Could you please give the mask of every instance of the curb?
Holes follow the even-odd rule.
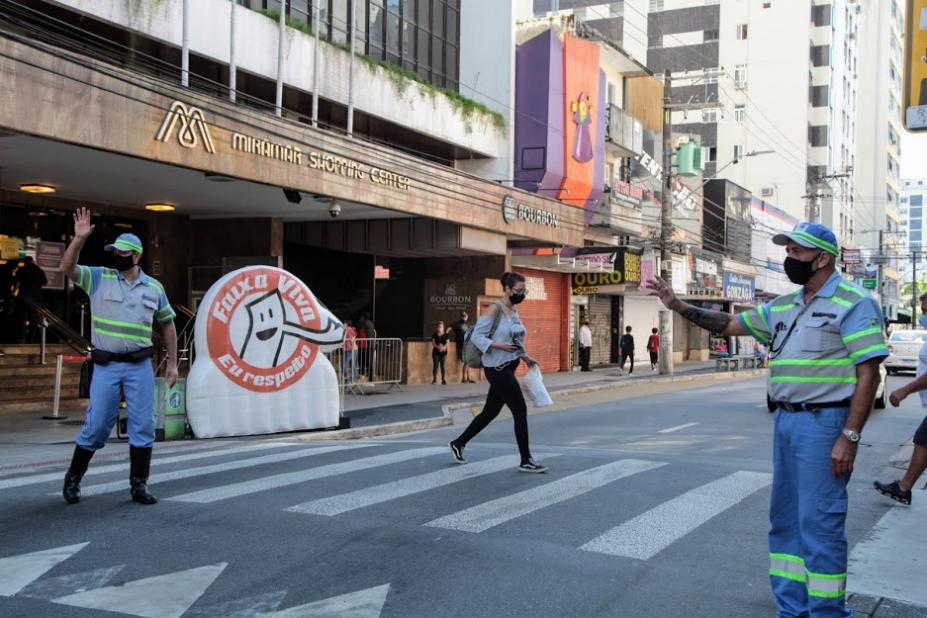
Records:
[[[338,430],[313,432],[305,434],[299,437],[300,440],[344,440],[357,439],[413,432],[452,425],[452,420],[449,416],[445,416],[407,421]]]
[[[753,369],[751,370],[685,375],[666,377],[655,377],[606,382],[576,387],[568,387],[550,392],[551,397],[556,401],[565,397],[616,389],[624,389],[639,386],[655,384],[671,383],[729,381],[768,375],[768,369]],[[442,407],[445,416],[452,416],[456,413],[470,409],[473,415],[479,413],[472,408],[485,404],[483,400],[447,404]],[[529,414],[538,409],[529,405]]]

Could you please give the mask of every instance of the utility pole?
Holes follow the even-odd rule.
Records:
[[[661,233],[662,239],[661,262],[661,277],[672,287],[672,258],[671,247],[673,226],[672,221],[673,195],[672,151],[671,118],[672,111],[671,88],[671,72],[665,69],[664,74],[663,123],[662,134],[663,176],[663,190],[661,212]],[[673,349],[672,313],[668,308],[659,310],[660,353],[659,358],[659,374],[670,375],[674,373]]]

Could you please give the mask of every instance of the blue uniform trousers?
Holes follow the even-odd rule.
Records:
[[[150,360],[146,359],[133,363],[113,362],[95,365],[90,388],[90,403],[83,426],[76,440],[78,446],[93,451],[103,448],[117,420],[120,400],[120,386],[127,402],[129,445],[136,447],[147,448],[153,446],[155,425],[154,418],[154,376]]]
[[[788,412],[780,409],[776,412],[774,436],[774,474],[770,512],[770,577],[777,604],[777,616],[781,618],[808,616],[815,618],[839,618],[853,616],[852,611],[845,607],[847,556],[846,515],[847,511],[847,477],[837,478],[832,475],[830,457],[848,415],[848,408],[824,408],[815,412]]]

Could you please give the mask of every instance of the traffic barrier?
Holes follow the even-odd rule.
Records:
[[[342,393],[365,394],[364,389],[368,387],[387,386],[389,391],[395,388],[402,390],[404,344],[400,338],[356,338],[354,350],[337,349],[330,354],[330,359],[338,375]]]

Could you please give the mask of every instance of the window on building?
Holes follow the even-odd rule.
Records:
[[[702,109],[702,123],[713,123],[717,122],[718,116],[718,112],[717,108],[711,108],[707,109]]]
[[[741,122],[745,121],[746,117],[746,112],[745,105],[736,105],[734,111],[734,117],[736,121]]]
[[[809,99],[812,107],[827,107],[830,103],[830,94],[828,85],[822,86],[811,86],[810,90]]]
[[[920,243],[922,240],[922,230],[911,230],[909,233],[909,240],[915,243]]]
[[[721,72],[720,68],[716,67],[711,68],[705,68],[705,74],[704,83],[709,84],[713,84],[718,83],[718,77]]]
[[[831,20],[832,8],[830,4],[825,5],[820,5],[812,6],[811,19],[813,23],[816,27],[831,26]]]
[[[736,40],[746,40],[748,32],[748,24],[737,24],[736,27]]]
[[[734,77],[735,87],[742,88],[746,86],[747,80],[747,66],[744,64],[737,64],[734,68]]]
[[[900,199],[900,203],[903,204],[907,204],[908,202],[908,198],[906,197],[901,197]]]
[[[922,199],[923,201],[923,196],[919,194],[917,195],[910,195],[910,204],[912,207],[918,206],[916,207],[921,207],[923,204]],[[912,209],[913,212],[913,207]]]
[[[830,66],[830,45],[823,45],[819,46],[810,46],[810,58],[814,67]]]
[[[664,4],[663,0],[650,0],[649,5],[649,10],[651,13],[655,12],[659,12],[664,10]]]
[[[708,30],[704,30],[703,35],[703,42],[719,41],[719,30],[715,29],[710,29]]]
[[[733,146],[733,157],[735,160],[739,160],[743,157],[744,151],[744,146],[738,144]]]
[[[713,146],[708,148],[707,149],[707,162],[713,162],[717,161],[717,147]]]
[[[828,145],[828,125],[821,125],[819,126],[809,126],[808,135],[809,142],[812,147],[823,147]]]

